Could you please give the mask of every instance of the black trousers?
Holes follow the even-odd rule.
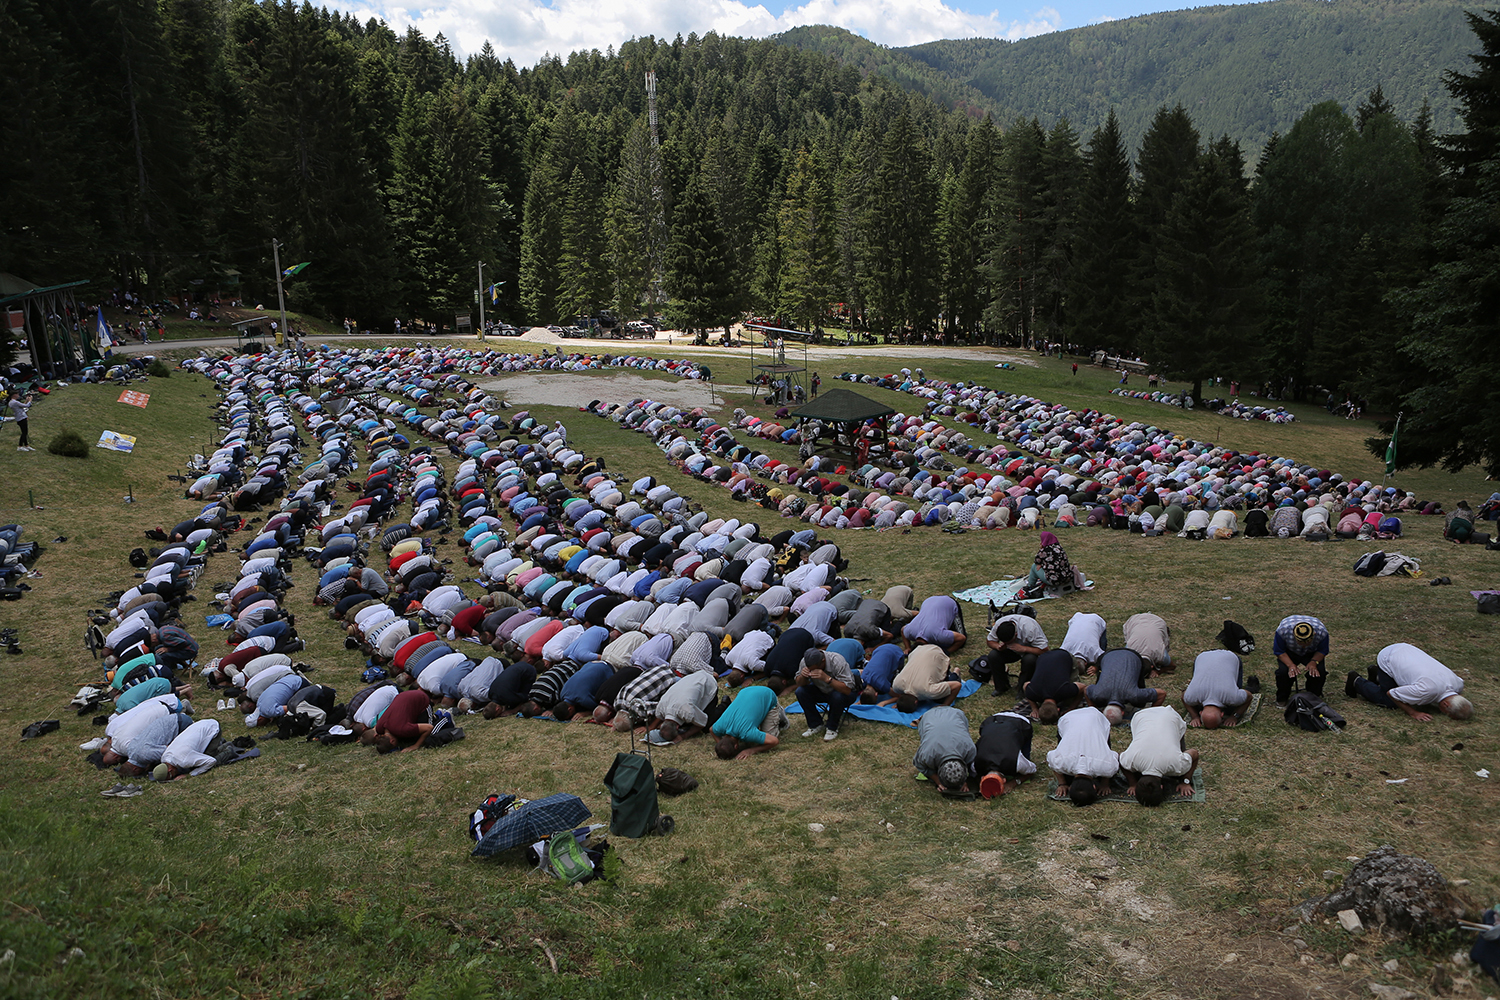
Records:
[[[1020,662],[1020,684],[1023,686],[1030,681],[1035,668],[1037,656],[1031,653],[1022,654],[1006,649],[989,651],[974,661],[970,670],[971,676],[982,683],[993,680],[995,689],[1001,692],[1010,690],[1011,684],[1006,664]]]
[[[1278,659],[1278,663],[1275,675],[1277,690],[1276,699],[1279,705],[1289,700],[1293,685],[1293,680],[1287,666]],[[1320,677],[1306,676],[1305,687],[1307,691],[1321,698],[1329,671],[1329,667],[1326,658],[1320,665]],[[1303,659],[1292,657],[1294,663],[1304,665],[1312,658],[1309,656]]]

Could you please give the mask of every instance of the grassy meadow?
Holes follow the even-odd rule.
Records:
[[[1267,698],[1248,727],[1187,737],[1202,755],[1208,802],[1148,809],[1105,802],[1082,810],[1046,800],[1044,778],[996,801],[949,802],[912,778],[916,731],[852,721],[833,745],[791,735],[776,752],[720,763],[702,739],[656,751],[656,761],[695,774],[702,787],[662,806],[678,823],[671,837],[613,841],[622,864],[614,880],[566,889],[514,857],[471,861],[465,817],[488,792],[580,794],[603,822],[610,808],[602,776],[629,739],[593,726],[534,720],[462,720],[469,738],[439,750],[386,758],[364,749],[262,741],[263,757],[119,801],[97,795],[117,779],[86,764],[77,745],[100,732],[65,707],[74,690],[101,675],[82,642],[86,613],[133,583],[127,552],[198,509],[168,477],[218,437],[208,382],[181,374],[131,386],[152,394],[146,410],[117,403],[119,387],[68,386],[33,407],[34,454],[15,452],[12,426],[0,430],[0,517],[47,547],[24,601],[0,605],[0,624],[19,628],[23,655],[0,657],[0,726],[15,737],[32,720],[60,718],[61,732],[13,745],[0,787],[0,996],[314,998],[685,997],[1163,997],[1368,996],[1370,981],[1426,992],[1435,967],[1468,941],[1457,935],[1417,943],[1295,922],[1290,907],[1331,889],[1359,856],[1384,843],[1429,859],[1482,909],[1500,897],[1494,850],[1500,768],[1495,618],[1477,616],[1469,590],[1496,586],[1496,553],[1441,542],[1441,518],[1413,518],[1397,548],[1455,585],[1351,575],[1363,543],[1250,540],[1199,542],[1080,529],[1061,534],[1069,554],[1097,584],[1094,591],[1038,605],[1038,618],[1055,644],[1075,611],[1103,614],[1114,643],[1129,614],[1154,610],[1172,625],[1175,659],[1186,665],[1230,617],[1249,628],[1260,648],[1246,666],[1267,684]],[[1374,424],[1336,420],[1310,405],[1293,425],[1252,424],[1107,395],[1117,375],[1053,360],[997,372],[992,363],[872,351],[870,358],[816,360],[826,391],[844,369],[883,373],[906,366],[1139,419],[1230,447],[1289,455],[1377,481],[1383,465],[1363,448]],[[926,597],[1026,571],[1036,536],[1015,531],[954,534],[924,530],[831,533],[848,555],[853,584],[876,595],[901,582]],[[1467,677],[1476,720],[1422,723],[1343,698],[1341,678],[1393,640],[1415,641]],[[1328,701],[1350,720],[1341,735],[1311,735],[1285,725],[1271,700],[1271,633],[1281,616],[1316,613],[1333,635]],[[674,472],[644,438],[564,407],[530,407],[539,416],[567,421],[572,441],[618,474],[662,476],[715,515],[778,519]],[[342,633],[311,606],[317,575],[298,563],[288,598],[317,680],[352,695],[363,661],[342,647]],[[52,433],[67,426],[92,442],[104,428],[139,437],[135,452],[67,460],[44,451]],[[1403,473],[1393,482],[1447,503],[1490,494],[1481,474]],[[208,614],[213,591],[236,577],[234,553],[213,556],[186,616]],[[744,384],[749,359],[705,353],[721,384]],[[1013,703],[982,692],[960,703],[974,724]],[[967,606],[971,638],[960,664],[982,650],[983,609]],[[1458,997],[1496,992],[1449,963]],[[911,413],[914,398],[864,387],[857,390]],[[1042,761],[1056,734],[1039,726],[1033,756]],[[214,716],[212,691],[198,691],[198,717]],[[1188,669],[1164,679],[1178,704]],[[220,641],[196,619],[205,657]],[[230,736],[245,731],[234,713],[219,713]]]

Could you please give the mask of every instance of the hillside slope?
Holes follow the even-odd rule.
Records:
[[[1128,142],[1134,149],[1156,107],[1182,102],[1204,135],[1229,134],[1256,151],[1274,131],[1284,131],[1311,105],[1331,98],[1351,108],[1378,83],[1401,117],[1411,118],[1426,100],[1431,102],[1438,131],[1449,131],[1457,124],[1440,84],[1443,70],[1468,68],[1473,42],[1457,0],[1272,0],[1266,3],[1209,7],[1140,16],[1011,42],[997,39],[946,40],[890,50],[835,28],[802,28],[779,36],[783,43],[828,54],[953,106],[994,115],[1001,122],[1036,115],[1046,123],[1064,114],[1085,134],[1115,106]]]

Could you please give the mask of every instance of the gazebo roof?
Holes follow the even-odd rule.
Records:
[[[860,422],[893,414],[895,410],[891,407],[845,389],[832,389],[791,412],[792,417],[819,420],[832,423],[845,422]]]

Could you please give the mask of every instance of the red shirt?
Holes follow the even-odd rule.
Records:
[[[475,604],[463,609],[453,616],[452,623],[453,627],[458,634],[466,636],[472,635],[489,611],[481,605]]]
[[[429,722],[430,697],[422,689],[412,689],[400,693],[393,700],[379,720],[376,728],[377,734],[388,733],[400,741],[415,741],[421,734],[417,728],[418,724]]]

